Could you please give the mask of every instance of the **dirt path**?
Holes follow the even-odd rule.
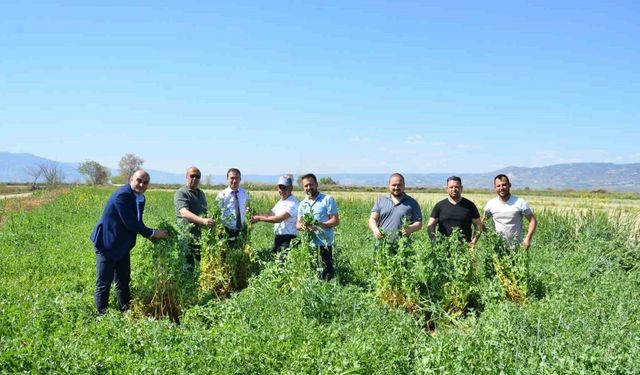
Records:
[[[29,192],[27,193],[10,194],[4,195],[0,195],[0,200],[5,199],[15,198],[26,197],[30,196],[34,193],[30,192]]]

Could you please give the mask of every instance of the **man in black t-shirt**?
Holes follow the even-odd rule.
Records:
[[[475,204],[469,200],[462,197],[462,192],[463,188],[460,177],[452,176],[447,179],[447,189],[448,197],[435,205],[431,213],[427,228],[431,240],[435,242],[435,229],[437,224],[438,230],[442,235],[448,236],[452,234],[455,228],[459,228],[464,235],[466,240],[471,246],[475,245],[482,230],[482,224],[479,212]],[[471,226],[472,222],[475,228],[475,233],[472,233]]]

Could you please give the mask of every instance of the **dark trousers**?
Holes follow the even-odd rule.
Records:
[[[276,256],[276,260],[277,260],[279,264],[283,265],[288,255],[289,250],[291,247],[291,241],[297,237],[294,235],[275,235],[272,251]]]
[[[323,264],[323,270],[320,277],[324,280],[328,281],[332,279],[334,275],[334,271],[332,259],[332,246],[320,246],[319,248]]]
[[[111,260],[100,253],[96,251],[96,279],[95,302],[96,307],[99,313],[104,313],[108,305],[109,294],[112,281],[115,279],[115,289],[118,305],[121,311],[127,310],[131,299],[129,284],[131,271],[130,266],[130,256],[128,253],[121,259],[117,261]]]
[[[273,253],[277,253],[290,247],[291,245],[291,241],[296,238],[296,235],[275,235],[273,249]]]
[[[242,231],[243,230],[232,229],[225,227],[225,230],[229,238],[235,238],[239,237]]]
[[[193,271],[195,267],[195,263],[196,259],[200,263],[201,259],[200,245],[197,244],[193,241],[189,243],[185,257],[186,267],[189,272]]]

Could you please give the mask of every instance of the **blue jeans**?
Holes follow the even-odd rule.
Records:
[[[95,302],[96,307],[99,313],[105,313],[107,308],[111,283],[115,280],[115,289],[118,305],[121,311],[128,309],[131,298],[129,285],[131,269],[130,268],[130,256],[128,252],[122,259],[117,261],[111,260],[100,253],[96,251],[96,279]]]

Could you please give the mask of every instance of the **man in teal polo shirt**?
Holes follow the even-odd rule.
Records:
[[[320,277],[325,280],[330,280],[334,273],[332,259],[332,255],[334,236],[334,229],[339,223],[338,208],[335,200],[332,196],[323,194],[318,191],[318,184],[316,176],[310,173],[302,176],[302,184],[307,197],[299,204],[298,211],[298,216],[296,225],[297,229],[309,232],[313,234],[313,242],[314,246],[319,247],[323,263],[323,270]],[[305,223],[304,218],[305,214],[312,214],[316,223],[310,226]]]
[[[393,173],[389,179],[389,195],[379,197],[373,206],[369,220],[369,227],[376,239],[379,240],[383,237],[383,233],[388,233],[393,241],[399,236],[408,236],[412,233],[421,229],[423,217],[420,207],[416,200],[405,194],[405,181],[403,176],[399,173]],[[403,228],[403,222],[405,219],[408,225]]]

